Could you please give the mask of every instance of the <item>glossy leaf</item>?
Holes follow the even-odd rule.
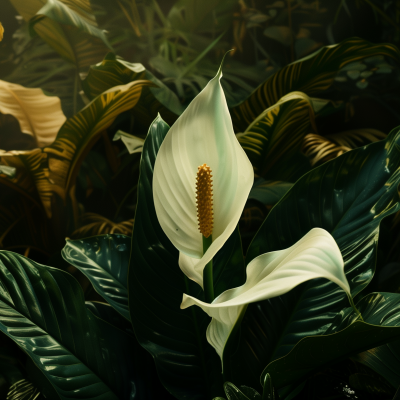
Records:
[[[363,321],[358,320],[352,308],[346,308],[337,315],[330,326],[323,335],[312,336],[304,338],[285,356],[269,364],[262,373],[262,381],[266,373],[270,374],[276,387],[279,388],[306,378],[309,374],[318,370],[329,363],[341,360],[357,353],[361,350],[371,348],[380,343],[389,342],[400,335],[400,295],[391,293],[373,293],[366,296],[355,305],[363,317]]]
[[[141,160],[138,201],[135,218],[128,281],[129,303],[131,318],[135,333],[141,345],[153,355],[159,376],[163,384],[176,398],[207,399],[222,395],[222,385],[220,361],[215,351],[206,341],[206,328],[210,321],[209,317],[200,310],[179,310],[183,292],[203,299],[203,294],[199,286],[185,277],[178,265],[178,252],[165,235],[160,226],[154,209],[152,188],[153,170],[157,152],[170,127],[158,116],[151,126],[145,142]],[[230,288],[241,285],[244,281],[244,269],[240,238],[236,229],[234,233],[214,259],[214,289],[217,295]]]
[[[286,181],[293,182],[310,170],[311,166],[307,158],[300,152],[304,137],[311,132],[316,132],[314,108],[311,99],[302,92],[293,92],[286,95],[255,118],[243,134],[238,135],[238,139],[243,148],[250,159],[256,173],[265,179]]]
[[[309,96],[317,96],[325,91],[332,85],[339,70],[348,64],[370,56],[381,55],[387,56],[396,62],[400,62],[400,53],[397,47],[391,44],[374,44],[359,38],[349,38],[338,44],[323,47],[311,55],[290,64],[281,69],[269,78],[261,85],[244,101],[236,107],[230,108],[234,127],[236,132],[242,132],[266,109],[274,105],[284,96],[291,92],[298,91],[303,92]]]
[[[316,168],[298,180],[283,198],[271,211],[252,242],[247,253],[247,263],[264,252],[281,250],[293,244],[312,228],[319,227],[331,233],[340,248],[345,264],[345,271],[353,297],[362,291],[372,279],[374,272],[380,221],[400,208],[397,188],[400,182],[400,155],[398,150],[400,142],[400,132],[396,129],[385,140],[349,152]],[[322,334],[332,322],[334,316],[349,304],[343,292],[335,285],[325,280],[314,280],[302,285],[285,295],[249,306],[242,322],[241,339],[236,352],[232,357],[232,362],[235,366],[233,381],[257,388],[256,378],[268,363],[287,354],[300,339],[307,336]]]
[[[77,281],[69,274],[60,270],[38,264],[18,254],[2,251],[0,255],[0,280],[2,284],[0,290],[0,330],[24,350],[54,387],[61,399],[69,399],[78,396],[82,398],[115,399],[130,398],[132,389],[131,381],[134,376],[132,354],[133,344],[132,337],[95,316],[86,308],[82,291]]]
[[[130,321],[128,301],[127,282],[128,267],[129,261],[130,237],[122,235],[114,234],[112,235],[102,235],[84,239],[74,240],[67,240],[66,244],[62,251],[62,255],[65,260],[80,270],[90,281],[97,292],[117,311],[126,319]]]
[[[385,378],[393,387],[398,388],[400,385],[400,339],[395,340],[375,348],[371,348],[363,352],[353,356],[352,359],[370,368]]]
[[[50,146],[40,149],[16,153],[2,153],[1,155],[10,159],[9,163],[22,163],[29,171],[33,177],[43,205],[48,217],[52,217],[52,199],[57,196],[65,202],[75,181],[76,176],[83,157],[98,139],[104,130],[111,125],[115,118],[121,113],[132,108],[137,104],[144,86],[153,85],[148,81],[136,81],[125,85],[114,87],[100,95],[75,116],[67,120],[59,131],[56,139]]]
[[[37,147],[42,147],[51,144],[55,139],[57,133],[65,121],[66,118],[61,109],[60,99],[56,97],[46,96],[41,89],[26,88],[22,86],[4,81],[0,81],[0,112],[4,114],[11,114],[17,119],[20,125],[21,132],[31,135],[35,140]]]

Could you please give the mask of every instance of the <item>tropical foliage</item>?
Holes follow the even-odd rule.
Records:
[[[400,395],[400,113],[399,11],[397,2],[305,0],[272,1],[250,0],[115,0],[4,0],[0,21],[0,399],[195,399],[226,400],[273,399],[397,399]]]

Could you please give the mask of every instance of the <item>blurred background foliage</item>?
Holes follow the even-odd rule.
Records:
[[[78,238],[107,233],[131,234],[134,220],[140,157],[140,143],[158,112],[170,125],[215,74],[224,54],[233,49],[225,59],[222,82],[238,139],[247,152],[256,172],[256,179],[240,222],[244,251],[272,208],[303,173],[354,148],[382,139],[400,123],[400,58],[398,52],[400,37],[400,0],[392,0],[169,0],[1,0],[0,14],[4,34],[0,46],[0,122],[0,248],[19,252],[39,262],[68,270],[80,281],[87,300],[101,300],[87,279],[77,270],[62,260],[60,254],[66,237]],[[348,360],[311,378],[304,389],[308,399],[339,398],[356,398],[346,384],[358,389],[357,398],[388,398],[393,395],[393,386],[367,366]],[[400,292],[400,214],[381,223],[377,272],[368,290]],[[50,108],[43,106],[40,113],[32,112],[32,102],[43,101],[40,95],[30,100],[31,93],[14,85],[41,89],[46,97],[60,99],[59,119],[44,145],[35,129],[35,119],[47,119]],[[330,52],[316,65],[312,65],[314,52],[346,40],[356,36],[365,42],[345,42],[336,62]],[[6,108],[15,98],[25,115],[17,116]],[[322,383],[328,388],[323,394],[314,388]],[[28,134],[21,121],[24,117],[30,126]]]

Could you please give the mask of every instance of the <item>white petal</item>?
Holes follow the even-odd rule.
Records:
[[[214,77],[199,95],[194,99],[168,132],[158,152],[154,168],[153,183],[153,191],[156,213],[162,228],[175,247],[181,252],[197,261],[192,263],[192,276],[197,277],[195,281],[202,285],[202,272],[205,266],[222,246],[236,227],[254,180],[253,167],[235,136],[225,97],[220,83],[221,71]],[[211,167],[213,178],[213,206],[214,216],[213,243],[203,257],[202,236],[198,229],[195,186],[198,166],[205,163]]]
[[[247,267],[247,278],[244,285],[226,291],[216,298],[212,304],[205,303],[185,294],[180,308],[186,308],[192,305],[199,305],[212,319],[207,331],[207,339],[221,357],[227,340],[231,331],[237,320],[242,309],[246,304],[282,295],[305,281],[316,278],[325,278],[337,283],[350,297],[350,288],[345,275],[343,260],[339,249],[334,239],[327,231],[319,228],[314,228],[289,249],[263,254],[252,260]]]

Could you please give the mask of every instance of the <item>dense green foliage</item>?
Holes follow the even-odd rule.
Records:
[[[400,56],[399,11],[397,2],[305,0],[272,1],[250,0],[47,0],[4,0],[1,7],[0,43],[0,399],[231,399],[393,399],[400,384],[400,197]],[[183,112],[214,76],[225,53],[231,49],[224,59],[222,83],[235,135],[254,168],[255,179],[237,226],[213,258],[213,284],[216,297],[245,283],[248,265],[260,255],[291,248],[313,228],[326,229],[338,245],[353,300],[363,319],[351,308],[345,293],[337,284],[323,278],[308,280],[285,294],[247,304],[227,337],[222,361],[206,336],[211,318],[198,307],[180,309],[184,293],[204,302],[204,290],[180,270],[179,253],[161,226],[153,200],[154,166],[163,141]]]

